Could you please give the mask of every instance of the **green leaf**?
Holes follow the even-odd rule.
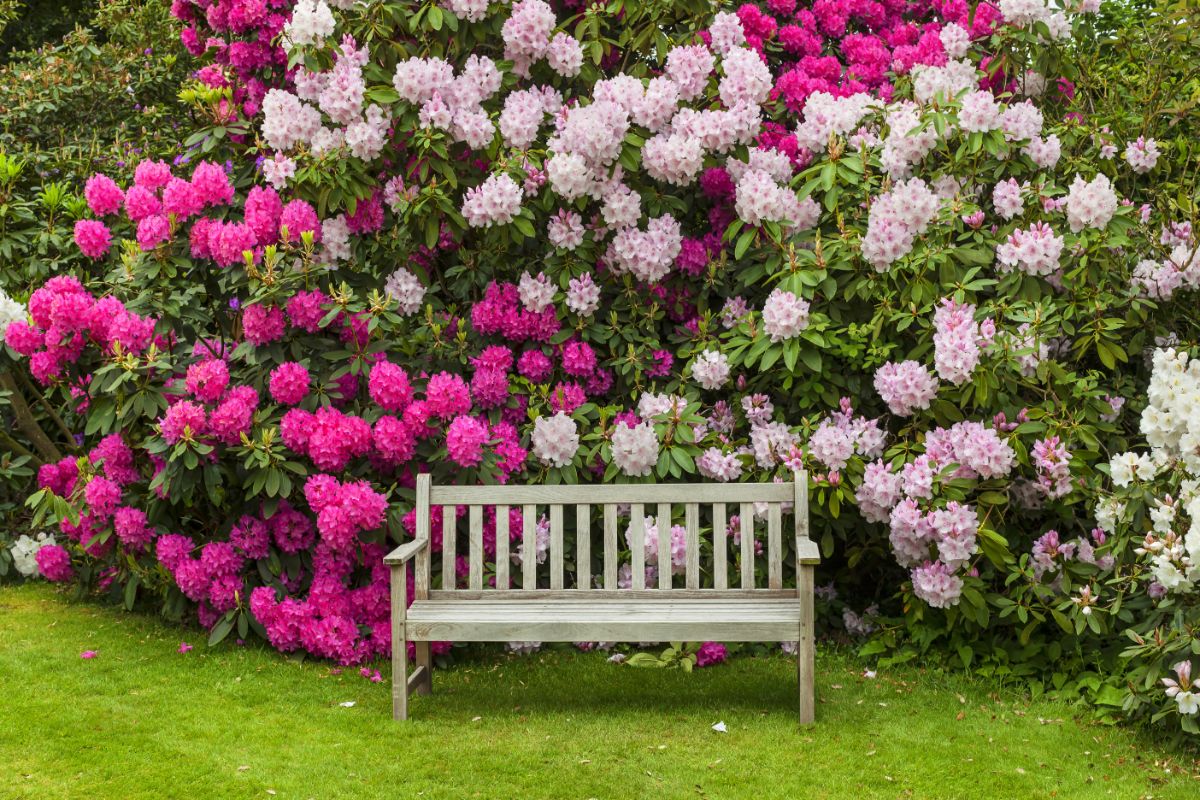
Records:
[[[752,227],[743,231],[739,237],[735,246],[734,253],[734,258],[740,260],[753,242],[758,231]]]
[[[208,647],[214,647],[226,638],[233,629],[234,620],[232,615],[227,614],[218,621],[214,626],[209,636],[208,643]]]

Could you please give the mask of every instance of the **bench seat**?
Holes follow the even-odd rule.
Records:
[[[612,597],[583,597],[576,599],[523,599],[516,597],[480,600],[435,599],[414,601],[407,611],[407,638],[411,641],[469,641],[492,642],[520,641],[561,642],[590,641],[796,641],[800,628],[801,602],[794,592],[792,597],[750,598],[679,599],[674,597],[625,599]]]

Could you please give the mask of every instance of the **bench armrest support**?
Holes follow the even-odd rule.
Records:
[[[389,553],[384,559],[384,563],[391,566],[403,564],[411,559],[420,551],[430,543],[428,539],[409,541],[399,546]]]
[[[809,538],[797,536],[795,543],[795,549],[797,564],[812,565],[820,563],[820,553],[818,545]]]

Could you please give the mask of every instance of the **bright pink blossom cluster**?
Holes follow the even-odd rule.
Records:
[[[66,367],[78,361],[88,343],[98,344],[106,352],[120,351],[137,354],[144,352],[154,340],[155,320],[131,312],[115,296],[93,297],[74,276],[62,275],[51,278],[30,297],[28,308],[32,321],[17,320],[8,325],[5,332],[5,343],[18,353],[30,358],[30,371],[41,384],[48,385],[65,376]]]

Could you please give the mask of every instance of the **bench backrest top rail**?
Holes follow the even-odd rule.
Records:
[[[793,483],[782,483],[745,483],[735,484],[713,483],[667,484],[533,485],[457,486],[431,485],[429,503],[433,505],[559,504],[563,505],[621,503],[792,502],[794,494]]]

